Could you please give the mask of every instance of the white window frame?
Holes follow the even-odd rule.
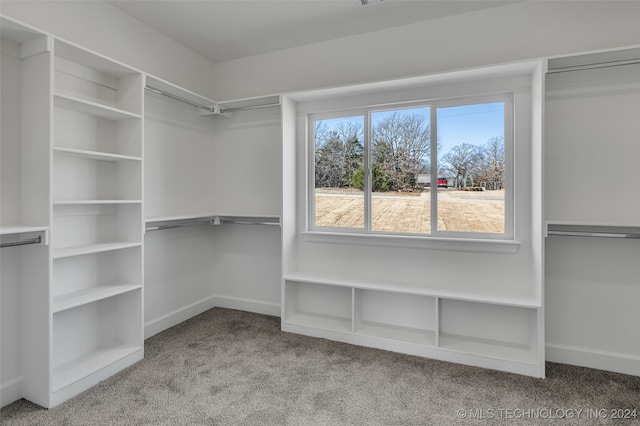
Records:
[[[546,65],[539,61],[514,63],[392,80],[300,92],[287,95],[296,105],[297,138],[298,142],[297,169],[297,230],[302,242],[355,245],[360,246],[419,249],[461,252],[516,254],[522,245],[526,246],[541,228],[541,197],[539,180],[541,176],[541,145],[542,87],[541,77]],[[513,162],[509,178],[512,182],[511,205],[504,207],[513,213],[508,228],[511,233],[499,238],[481,238],[475,233],[467,238],[460,235],[453,236],[436,236],[429,234],[382,234],[355,232],[351,229],[313,228],[315,218],[310,211],[311,199],[314,194],[315,175],[308,172],[313,154],[309,148],[309,116],[346,111],[350,114],[365,107],[385,108],[391,105],[408,104],[418,99],[425,103],[437,101],[454,102],[458,100],[507,93],[512,93],[513,128],[506,131],[513,137],[510,157]]]
[[[327,232],[343,234],[360,234],[380,236],[404,236],[422,238],[449,238],[453,239],[514,240],[514,188],[513,171],[514,167],[513,148],[514,139],[513,132],[513,92],[503,92],[476,96],[436,99],[423,101],[418,100],[380,105],[369,105],[359,108],[308,114],[308,121],[308,186],[308,206],[307,229],[311,232]],[[498,102],[504,103],[504,138],[505,160],[505,233],[497,233],[443,231],[437,229],[438,205],[438,191],[430,191],[431,205],[430,217],[431,227],[429,233],[376,231],[371,229],[372,212],[371,169],[371,114],[380,111],[384,111],[424,107],[431,109],[429,122],[431,135],[431,164],[437,164],[437,110],[442,108]],[[342,118],[362,115],[364,123],[364,148],[363,165],[366,177],[364,185],[364,228],[331,227],[315,225],[315,122],[321,120]],[[435,182],[437,177],[437,167],[431,167],[431,182]]]

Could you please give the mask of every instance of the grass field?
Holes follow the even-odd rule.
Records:
[[[503,233],[505,228],[504,191],[467,192],[444,189],[438,191],[438,231]],[[372,230],[383,232],[398,232],[429,233],[431,224],[430,211],[430,193],[374,193],[372,197]],[[359,191],[318,188],[316,192],[316,226],[364,228],[364,200],[363,193]]]

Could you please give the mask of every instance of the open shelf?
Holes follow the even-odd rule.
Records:
[[[321,281],[315,276],[296,274],[287,274],[284,279],[285,305],[283,312],[283,329],[287,331],[302,332],[306,327],[309,334],[319,337],[336,338],[352,343],[415,354],[421,356],[441,356],[445,359],[455,358],[494,369],[497,362],[509,363],[508,370],[537,376],[540,359],[537,340],[540,318],[540,309],[536,306],[522,306],[518,304],[505,304],[504,299],[499,301],[467,300],[454,293],[454,297],[445,297],[428,289],[421,292],[414,286],[409,293],[406,287],[375,284],[366,286],[363,282]],[[341,332],[343,337],[339,337],[331,332]],[[452,353],[436,355],[441,351]]]
[[[140,243],[142,240],[141,203],[107,203],[100,201],[85,203],[72,202],[68,204],[55,204],[53,210],[53,226],[57,232],[52,237],[52,248],[57,249],[87,245],[118,242],[125,243]]]
[[[143,200],[112,200],[98,199],[96,200],[54,200],[53,205],[88,205],[98,205],[121,204],[141,204]]]
[[[8,235],[24,233],[39,232],[46,232],[49,228],[46,226],[39,226],[17,225],[6,225],[8,226],[2,225],[4,226],[0,226],[0,235]]]
[[[199,212],[197,213],[188,213],[149,217],[145,218],[145,223],[150,223],[165,222],[198,219],[212,219],[216,217],[222,218],[245,219],[256,220],[274,223],[280,223],[280,216],[267,214],[263,215],[231,214],[223,214],[212,212]]]
[[[538,363],[538,359],[537,352],[531,346],[488,339],[475,338],[471,336],[463,336],[444,333],[439,333],[439,348],[442,349],[491,358],[534,365]]]
[[[421,345],[436,346],[436,299],[431,297],[371,290],[355,289],[354,300],[355,334]]]
[[[99,370],[128,356],[142,349],[142,346],[130,345],[122,345],[115,347],[107,347],[98,349],[90,353],[77,358],[55,368],[53,372],[53,391],[56,392],[94,373]]]
[[[194,104],[205,106],[209,109],[213,109],[217,106],[217,102],[186,89],[180,87],[174,84],[158,78],[147,75],[146,82],[146,86],[152,91],[157,90],[170,96],[185,100]]]
[[[539,315],[539,309],[497,305],[456,300],[439,299],[439,348],[478,356],[535,365],[539,363],[537,342]]]
[[[104,252],[142,246],[142,243],[120,242],[114,242],[110,243],[104,243],[75,246],[54,249],[52,258],[56,259],[90,254]]]
[[[142,112],[142,75],[134,70],[100,55],[55,39],[54,50],[54,73],[55,93],[57,97],[73,100],[75,105],[70,108],[87,108],[87,112],[116,119],[139,116]]]
[[[356,331],[356,334],[366,336],[402,342],[435,347],[436,343],[436,335],[435,331],[385,324],[362,321]]]
[[[140,157],[130,156],[97,151],[60,147],[53,147],[54,152],[82,158],[94,160],[111,161],[140,161],[143,159]]]
[[[471,301],[476,301],[500,305],[536,308],[541,306],[541,301],[531,294],[522,292],[494,292],[480,291],[475,283],[465,286],[458,285],[456,289],[448,289],[445,285],[431,286],[421,283],[383,282],[385,281],[354,279],[339,277],[326,273],[293,272],[285,275],[286,280],[318,284],[351,287],[357,289],[383,291],[433,297]]]
[[[352,332],[351,318],[328,315],[324,315],[312,312],[295,311],[294,313],[287,315],[286,322],[291,324],[327,330],[349,333]]]
[[[74,308],[85,304],[94,302],[128,292],[142,288],[141,284],[128,284],[115,282],[81,290],[53,297],[53,312],[55,313]]]
[[[110,106],[59,93],[54,94],[54,106],[60,108],[68,109],[77,112],[115,121],[129,119],[140,119],[142,118],[140,114],[136,114]]]
[[[285,286],[286,298],[285,322],[292,324],[347,333],[352,333],[352,292],[351,288],[332,286],[319,286],[303,283],[287,282]]]
[[[53,311],[57,312],[117,295],[141,288],[142,284],[142,268],[141,264],[142,254],[140,247],[132,247],[127,249],[107,251],[56,259],[53,263],[52,285]]]
[[[139,288],[58,312],[53,315],[53,338],[52,349],[53,391],[57,391],[113,363],[142,348],[142,331],[140,325],[142,321],[142,289]]]
[[[53,166],[53,198],[56,202],[63,201],[90,200],[118,200],[129,201],[142,199],[142,186],[141,182],[142,166],[140,161],[103,161],[89,158],[85,156],[71,156],[59,151],[54,151]]]
[[[94,159],[107,159],[110,154],[113,160],[120,158],[133,160],[142,158],[142,151],[140,141],[142,134],[142,119],[130,119],[117,121],[75,110],[62,108],[54,108],[54,119],[55,123],[53,139],[54,153],[82,156]]]

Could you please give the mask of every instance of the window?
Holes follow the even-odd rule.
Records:
[[[383,107],[369,106],[343,111],[309,114],[309,126],[312,157],[310,163],[309,229],[313,231],[330,231],[347,233],[402,234],[427,236],[508,239],[513,238],[512,209],[513,190],[512,179],[512,97],[509,93],[473,98],[390,104]]]

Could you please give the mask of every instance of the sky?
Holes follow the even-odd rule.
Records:
[[[438,108],[438,122],[437,129],[440,146],[439,157],[443,156],[454,146],[465,143],[482,146],[493,137],[504,137],[504,103],[492,103],[468,105],[442,108]],[[428,107],[421,108],[399,109],[399,114],[423,114],[428,122],[430,112]],[[330,129],[345,121],[357,121],[363,124],[363,119],[359,117],[322,120]],[[394,111],[373,112],[373,126],[377,120],[382,120]]]

